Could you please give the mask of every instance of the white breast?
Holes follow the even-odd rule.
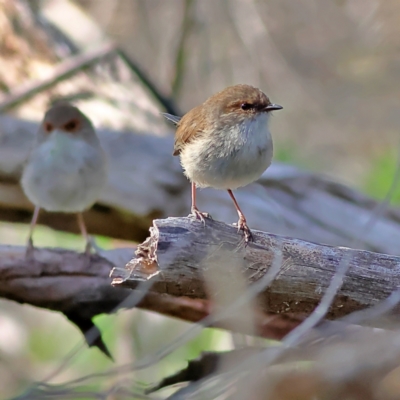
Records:
[[[181,162],[187,177],[201,187],[209,186],[220,189],[234,189],[248,184],[258,179],[271,163],[273,151],[272,139],[268,126],[269,114],[261,113],[254,118],[220,131],[215,132],[211,137],[203,137],[186,145],[181,154]]]
[[[92,205],[97,199],[106,179],[106,165],[103,151],[100,146],[94,146],[82,140],[60,136],[44,142],[34,149],[24,170],[21,182],[27,196],[33,203],[49,211],[74,212],[82,211]]]

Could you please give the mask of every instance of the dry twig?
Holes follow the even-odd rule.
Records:
[[[92,51],[71,57],[64,61],[54,68],[47,78],[37,81],[30,82],[15,89],[0,102],[0,113],[4,113],[22,102],[53,86],[59,82],[72,76],[78,71],[93,65],[105,57],[112,55],[116,50],[114,43],[107,43]]]

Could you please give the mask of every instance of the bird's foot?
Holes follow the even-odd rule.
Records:
[[[238,232],[243,231],[245,243],[246,245],[250,242],[248,241],[253,241],[253,235],[249,227],[248,226],[245,218],[239,218],[239,220],[237,224],[238,228]]]
[[[85,267],[88,268],[90,267],[91,261],[92,252],[96,254],[98,253],[100,249],[96,244],[94,240],[91,236],[88,236],[87,239],[85,249],[83,253]]]
[[[28,259],[32,259],[34,254],[34,247],[32,238],[30,237],[28,240],[28,241],[25,252],[25,258]]]
[[[90,258],[93,246],[93,244],[91,240],[92,239],[88,239],[88,241],[86,243],[85,250],[84,252],[85,256]]]
[[[212,219],[211,215],[208,213],[204,212],[200,212],[197,208],[198,207],[192,207],[191,210],[191,214],[188,216],[191,216],[198,220],[200,220],[204,225],[205,223],[205,219]]]
[[[86,255],[90,255],[93,251],[94,254],[100,254],[103,250],[102,248],[98,246],[95,240],[92,236],[88,236],[87,239],[86,243],[85,252]]]

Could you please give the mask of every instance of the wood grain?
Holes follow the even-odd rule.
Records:
[[[123,266],[132,256],[133,249],[120,249],[103,251],[98,255],[92,255],[89,264],[83,254],[61,249],[36,248],[32,258],[25,258],[25,248],[16,246],[0,246],[0,297],[18,302],[56,311],[62,312],[72,320],[87,321],[98,314],[114,312],[120,308],[130,308],[134,306],[190,322],[200,322],[211,314],[212,308],[208,300],[184,296],[177,296],[146,290],[136,281],[135,291],[111,286],[110,272],[113,267]],[[304,319],[300,316],[282,316],[259,312],[256,316],[257,334],[267,338],[280,339],[294,328]],[[225,321],[219,321],[211,325],[222,328],[227,328]],[[239,332],[251,334],[251,328],[241,327]]]
[[[231,257],[225,260],[228,266],[238,259],[241,264],[241,270],[250,285],[262,279],[272,266],[274,260],[280,260],[279,272],[270,285],[260,292],[259,303],[264,311],[280,314],[307,315],[317,306],[341,263],[348,263],[349,267],[342,286],[335,298],[329,312],[329,318],[336,319],[354,311],[370,307],[387,298],[400,284],[400,257],[341,247],[334,247],[258,231],[254,231],[254,242],[245,247],[241,235],[237,233],[237,228],[215,221],[207,220],[205,225],[190,218],[169,218],[162,220],[155,220],[151,232],[151,236],[137,249],[136,256],[124,269],[116,268],[112,271],[113,284],[124,287],[135,287],[138,281],[154,279],[153,290],[176,296],[185,296],[193,298],[207,298],[207,293],[204,280],[204,272],[217,254],[224,248]],[[226,275],[226,285],[229,285],[229,268],[220,270]]]

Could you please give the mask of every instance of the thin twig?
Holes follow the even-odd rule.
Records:
[[[31,81],[17,88],[5,97],[5,98],[0,104],[0,113],[2,113],[29,99],[39,93],[53,86],[59,82],[68,78],[78,71],[88,67],[96,63],[103,58],[112,54],[117,50],[113,43],[107,43],[95,50],[91,51],[71,57],[57,65],[48,77],[44,78],[44,79]]]
[[[139,67],[125,51],[119,48],[116,50],[121,58],[125,63],[137,76],[142,82],[158,101],[162,104],[165,109],[167,113],[174,115],[182,115],[174,101],[171,97],[164,96],[143,70]]]
[[[186,46],[189,36],[191,29],[192,31],[193,25],[192,11],[193,9],[193,0],[186,0],[184,4],[184,14],[181,28],[179,41],[178,48],[176,53],[175,62],[175,72],[174,77],[172,83],[172,92],[175,97],[178,97],[182,84],[185,70],[186,62]]]

